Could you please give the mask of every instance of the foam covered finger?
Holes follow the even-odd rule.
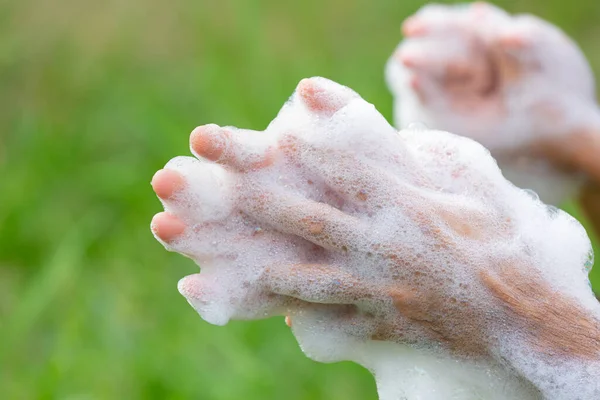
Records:
[[[288,155],[294,159],[301,165],[347,200],[359,204],[365,204],[380,207],[386,204],[391,204],[400,195],[397,191],[398,187],[402,186],[402,182],[394,176],[388,174],[377,166],[363,162],[354,154],[341,151],[336,151],[312,145],[300,138],[289,137],[287,143],[295,152],[288,151]]]
[[[183,234],[186,228],[185,223],[177,217],[167,212],[162,212],[154,216],[151,223],[151,229],[154,235],[161,241],[167,243],[172,242]]]
[[[473,26],[482,25],[488,26],[500,24],[509,19],[510,15],[503,10],[491,4],[484,2],[478,1],[468,4],[457,5],[429,4],[425,5],[414,15],[406,19],[402,26],[402,32],[406,38],[420,37],[427,35],[443,36],[460,34],[473,29]]]
[[[207,322],[217,325],[224,325],[229,319],[244,320],[249,320],[266,318],[271,316],[284,314],[286,310],[295,309],[297,301],[287,297],[254,289],[247,289],[228,281],[224,281],[214,274],[199,273],[183,277],[178,284],[178,289],[180,293],[188,302]]]
[[[351,248],[365,245],[365,239],[366,229],[363,222],[329,205],[294,195],[277,191],[258,190],[250,192],[241,199],[240,207],[249,215],[258,221],[269,225],[281,232],[298,236],[325,248],[346,251]]]
[[[229,167],[236,171],[244,171],[260,169],[265,167],[271,164],[273,155],[269,150],[271,146],[270,136],[253,131],[243,130],[228,127],[223,128],[213,124],[198,127],[190,134],[190,146],[193,153],[197,156]]]
[[[557,27],[537,17],[525,14],[516,16],[490,35],[489,45],[498,67],[498,72],[510,84],[526,74],[526,78],[531,81],[537,76],[544,79],[557,88],[562,87],[565,91],[586,92],[593,83],[593,79],[585,58],[575,44]]]
[[[367,285],[364,280],[359,279],[336,265],[318,264],[304,264],[282,265],[267,266],[261,280],[267,289],[277,294],[289,296],[313,303],[336,304],[352,304],[367,298],[372,298],[373,294],[377,292],[377,288]]]
[[[495,73],[490,56],[481,43],[464,39],[464,43],[452,44],[453,40],[446,40],[432,46],[419,46],[416,51],[406,48],[398,52],[398,60],[412,72],[412,79],[409,84],[424,104],[427,97],[424,84],[428,79],[430,84],[436,86],[438,92],[449,95],[458,96],[462,99],[470,95],[475,96],[484,96],[490,94],[497,85]],[[443,48],[452,48],[451,52],[447,53]]]
[[[156,190],[160,190],[162,194],[169,194],[169,196],[161,197],[165,210],[179,217],[190,225],[203,222],[220,220],[230,214],[234,207],[232,194],[233,186],[233,177],[224,169],[218,165],[198,160],[192,157],[176,157],[168,162],[164,170],[158,172],[153,181]]]
[[[429,32],[427,23],[421,18],[413,16],[406,19],[402,24],[402,34],[406,37],[413,37],[426,35]]]
[[[331,115],[346,105],[351,101],[359,97],[356,93],[347,87],[338,84],[332,81],[321,78],[316,77],[312,78],[303,79],[298,85],[296,90],[299,97],[308,108],[312,111]]]
[[[395,59],[405,67],[415,71],[419,71],[442,77],[447,69],[447,64],[451,64],[458,59],[465,59],[469,54],[469,48],[466,42],[459,38],[449,38],[441,40],[436,38],[420,38],[406,41],[398,48],[394,54]]]
[[[155,173],[152,179],[151,184],[155,193],[156,193],[158,197],[164,200],[168,200],[170,198],[178,191],[183,188],[185,182],[183,176],[176,171],[165,169],[161,169]]]
[[[406,38],[412,38],[428,36],[436,36],[447,35],[453,33],[460,32],[461,22],[467,19],[468,14],[461,10],[443,5],[437,4],[428,4],[420,9],[417,13],[404,20],[401,27],[402,33]]]

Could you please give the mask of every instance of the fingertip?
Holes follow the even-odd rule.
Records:
[[[292,326],[292,321],[290,316],[286,316],[285,319],[285,323],[290,329]]]
[[[407,53],[403,51],[398,51],[395,53],[395,57],[397,61],[407,68],[411,69],[415,69],[420,67],[422,66],[422,62],[415,56]]]
[[[220,127],[214,124],[208,124],[195,128],[190,135],[190,146],[193,152],[200,157],[213,161],[218,161],[225,151],[227,138],[226,132]]]
[[[316,80],[313,78],[303,78],[298,84],[297,86],[297,90],[300,95],[304,98],[306,96],[310,96],[310,95],[314,94]]]
[[[175,171],[167,169],[162,169],[157,171],[153,177],[151,183],[153,189],[159,198],[166,200],[171,197],[184,186],[184,180],[183,176],[179,173]]]
[[[309,109],[316,112],[322,112],[332,114],[342,108],[349,103],[354,96],[351,90],[341,85],[323,78],[305,78],[299,82],[296,91],[298,95]]]
[[[330,106],[324,97],[324,92],[323,88],[321,88],[316,80],[312,78],[305,78],[300,81],[297,87],[297,92],[300,97],[304,102],[311,110],[318,111],[322,111],[327,110]]]
[[[471,6],[476,16],[481,17],[488,13],[492,8],[491,4],[487,2],[483,1],[474,1]]]
[[[200,274],[193,274],[183,278],[179,281],[177,286],[179,293],[187,299],[200,299],[205,291],[203,287],[204,285],[201,278]]]
[[[427,34],[427,28],[424,22],[420,19],[416,17],[410,17],[404,21],[401,28],[401,31],[404,36],[408,38],[412,37],[421,36]]]
[[[183,233],[186,227],[183,221],[176,217],[166,212],[162,212],[155,215],[152,220],[151,225],[151,229],[154,234],[160,239],[165,242],[169,242],[173,240]]]

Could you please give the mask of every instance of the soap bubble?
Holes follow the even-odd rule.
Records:
[[[536,202],[540,200],[539,196],[538,195],[534,190],[525,188],[526,189],[522,189],[524,193],[526,193],[532,200],[536,201]]]
[[[412,122],[407,125],[406,129],[416,131],[425,131],[428,129],[425,123],[419,122]]]

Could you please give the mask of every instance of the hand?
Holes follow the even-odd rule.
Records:
[[[507,182],[483,147],[467,139],[440,132],[408,130],[398,133],[368,104],[346,88],[322,79],[302,80],[295,97],[265,132],[259,133],[207,126],[196,129],[191,138],[193,152],[209,162],[174,162],[154,178],[154,187],[169,211],[154,218],[153,232],[170,248],[200,261],[203,272],[183,280],[179,289],[200,312],[221,324],[233,318],[254,318],[286,312],[296,317],[325,315],[333,330],[359,341],[382,340],[424,346],[461,357],[495,360],[506,346],[522,346],[544,356],[596,357],[598,342],[586,332],[597,332],[598,323],[583,266],[591,245],[584,232],[574,219],[559,211],[550,210]],[[557,300],[549,310],[547,295]]]
[[[529,15],[512,16],[489,4],[475,3],[468,6],[426,6],[404,23],[403,30],[406,38],[388,62],[387,75],[389,85],[396,98],[396,121],[398,125],[420,120],[432,128],[446,130],[475,139],[488,148],[509,180],[521,187],[534,189],[546,203],[557,204],[576,194],[587,177],[600,183],[600,163],[595,155],[600,151],[600,112],[595,101],[594,79],[583,54],[563,32],[545,21]]]

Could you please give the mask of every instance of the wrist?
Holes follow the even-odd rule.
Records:
[[[486,271],[482,276],[482,281],[496,301],[497,311],[502,314],[503,332],[497,342],[492,344],[492,354],[538,388],[547,398],[566,399],[600,398],[600,383],[597,378],[600,373],[600,308],[595,300],[589,302],[555,290],[541,276],[523,272],[523,269],[511,268],[492,275]]]

